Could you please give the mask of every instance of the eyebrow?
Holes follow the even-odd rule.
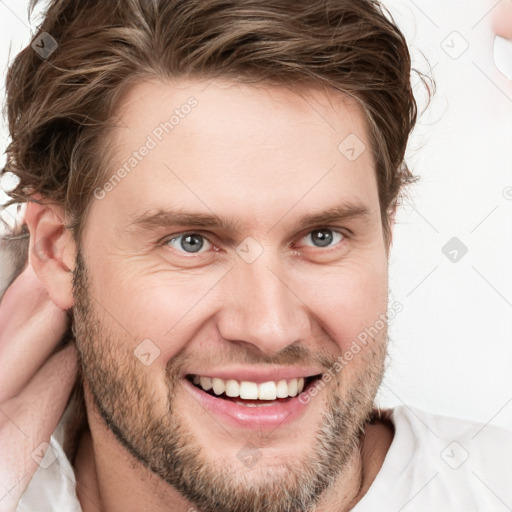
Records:
[[[240,220],[220,217],[214,213],[193,212],[177,208],[175,209],[160,209],[153,212],[149,211],[138,216],[129,223],[128,227],[139,227],[147,230],[173,226],[185,226],[199,228],[217,229],[225,232],[236,233],[242,231],[243,224]],[[304,214],[294,222],[294,227],[308,227],[316,225],[325,225],[336,222],[357,218],[365,220],[370,217],[370,210],[365,204],[358,202],[346,202],[321,212]],[[269,231],[285,218],[286,213]]]

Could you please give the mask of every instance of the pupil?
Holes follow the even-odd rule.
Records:
[[[181,244],[182,248],[190,252],[195,252],[199,251],[202,247],[204,243],[201,235],[188,235],[184,237],[183,236]]]
[[[323,247],[327,246],[331,243],[333,238],[331,233],[330,230],[315,230],[317,231],[313,231],[312,236],[315,243],[319,246]]]

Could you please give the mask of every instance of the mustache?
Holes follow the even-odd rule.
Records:
[[[210,354],[203,352],[200,354],[187,354],[183,352],[176,355],[167,362],[167,371],[169,376],[178,377],[192,360],[196,366],[208,368],[219,366],[239,365],[242,364],[262,367],[277,366],[295,366],[299,365],[310,366],[320,366],[328,371],[336,362],[336,356],[327,353],[323,351],[313,351],[302,345],[290,345],[275,354],[269,356],[238,347],[233,347],[222,352],[216,351]]]

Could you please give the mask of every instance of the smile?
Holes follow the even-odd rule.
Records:
[[[192,379],[193,384],[205,391],[218,396],[225,394],[226,397],[253,400],[271,401],[277,398],[283,398],[294,397],[303,391],[305,384],[305,378],[284,379],[277,381],[271,381],[260,383],[245,381],[240,381],[232,379],[226,380],[219,378],[213,378],[194,375]]]
[[[307,407],[299,402],[298,395],[320,378],[321,374],[310,376],[299,377],[260,382],[232,379],[226,379],[189,374],[184,380],[187,384],[186,388],[208,409],[213,413],[229,423],[238,427],[249,428],[275,428],[276,425],[290,422],[299,417]]]

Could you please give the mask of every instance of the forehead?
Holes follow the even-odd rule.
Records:
[[[108,191],[99,207],[114,219],[128,221],[148,211],[170,207],[212,213],[222,217],[236,217],[238,224],[251,223],[268,225],[284,215],[298,216],[336,206],[344,202],[363,203],[378,216],[378,196],[374,164],[364,116],[355,101],[336,91],[327,92],[316,89],[291,90],[285,87],[243,84],[218,80],[207,82],[183,80],[176,82],[145,81],[134,85],[125,96],[117,114],[117,126],[110,137],[115,156],[107,173]]]

